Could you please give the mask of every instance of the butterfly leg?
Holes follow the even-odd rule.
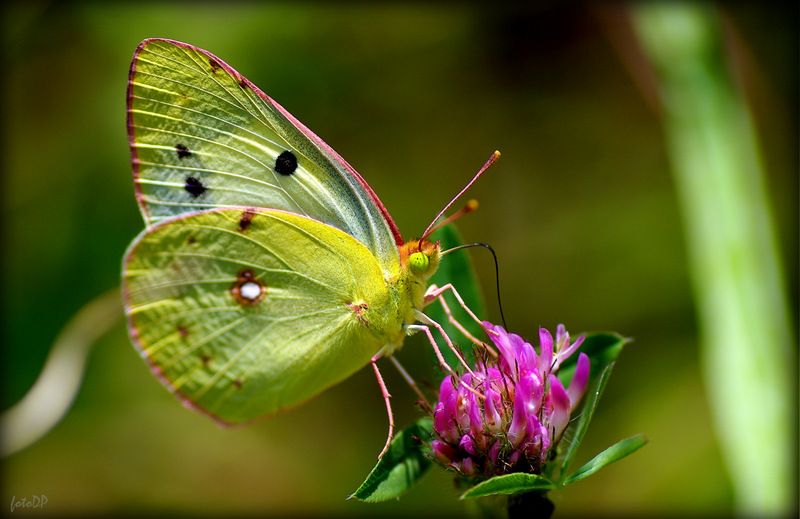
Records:
[[[389,422],[389,428],[387,440],[383,448],[378,457],[378,460],[382,459],[383,455],[387,452],[393,438],[394,422],[390,401],[391,396],[388,391],[378,368],[377,361],[380,355],[375,355],[371,360],[372,366],[383,395],[385,401]]]
[[[474,321],[483,327],[483,322],[476,316],[466,304],[463,299],[453,285],[449,283],[441,287],[437,287],[435,284],[430,286],[426,292],[424,301],[426,305],[435,300],[439,300],[442,305],[449,322],[455,326],[460,332],[472,342],[481,348],[485,349],[495,356],[498,355],[490,346],[474,337],[453,315],[443,295],[447,290],[451,291],[460,305],[470,316]]]
[[[424,331],[434,351],[441,366],[447,371],[467,389],[473,393],[481,400],[485,399],[485,396],[477,391],[465,382],[445,360],[437,343],[430,329],[431,325],[439,331],[451,350],[456,355],[467,372],[473,373],[469,366],[455,347],[440,324],[430,318],[418,310],[414,310],[418,320],[426,324],[424,325],[406,325],[407,331]]]
[[[449,371],[451,375],[458,376],[452,368],[446,362],[430,330],[430,326],[436,328],[442,336],[449,349],[455,354],[461,364],[467,372],[472,373],[471,369],[440,324],[418,310],[414,310],[417,320],[428,326],[411,325],[407,328],[418,328],[424,330],[435,352],[440,363],[445,369]]]
[[[472,371],[454,346],[441,325],[429,318],[421,312],[415,310],[417,319],[428,325],[406,325],[407,332],[424,331],[430,342],[440,363],[451,375],[460,380],[456,372],[446,362],[431,331],[430,326],[437,328],[450,348],[459,359],[467,371]],[[394,422],[390,400],[391,396],[386,387],[377,365],[377,360],[383,356],[383,352],[380,352],[371,358],[371,363],[384,398],[389,420],[389,431],[386,443],[378,457],[379,461],[387,451],[393,438]],[[394,357],[390,356],[390,358],[405,379],[423,400],[427,404],[427,400],[411,378],[405,370]],[[474,393],[480,398],[484,398],[484,396],[471,387],[464,383],[465,387]]]
[[[446,288],[440,289],[435,285],[431,285],[427,294],[426,295],[425,303],[428,304],[437,299],[441,304],[449,322],[455,326],[462,334],[475,344],[482,347],[483,343],[474,337],[455,317],[452,313],[449,306],[442,294]],[[471,313],[470,309],[464,305],[462,305],[467,311]],[[431,294],[430,298],[427,297]]]

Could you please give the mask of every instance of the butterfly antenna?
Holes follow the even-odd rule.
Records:
[[[504,315],[502,304],[499,281],[499,266],[497,256],[493,248],[489,245],[485,243],[474,243],[470,244],[466,244],[457,246],[446,250],[442,252],[442,256],[460,249],[480,246],[489,250],[493,257],[495,266],[496,284],[496,292],[499,309],[504,328],[508,329]]]
[[[432,234],[437,230],[469,213],[478,209],[480,203],[475,199],[470,199],[463,208],[436,224],[428,228],[420,241]]]
[[[437,228],[453,220],[453,216],[438,226],[436,223],[442,216],[453,204],[459,198],[470,188],[485,171],[495,163],[500,156],[500,151],[495,151],[478,172],[466,186],[446,205],[434,219],[422,235],[420,240],[424,239],[432,233]],[[468,209],[473,201],[472,200],[457,214],[456,218],[461,216],[477,208],[477,201],[474,201],[474,206],[472,209]]]

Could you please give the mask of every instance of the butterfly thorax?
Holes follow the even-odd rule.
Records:
[[[401,328],[395,331],[385,349],[387,354],[399,348],[406,334],[405,327],[417,321],[413,310],[422,310],[424,306],[424,295],[427,288],[429,278],[437,271],[441,255],[439,243],[426,240],[412,240],[399,247],[400,259],[400,272],[395,278],[387,280],[387,284],[397,306],[398,315],[401,319],[394,321],[402,324]]]
[[[424,306],[424,298],[428,280],[437,270],[440,258],[440,247],[438,242],[434,242],[414,240],[399,247],[400,259],[400,268],[397,274],[386,279],[384,288],[376,285],[362,284],[359,288],[359,297],[347,303],[354,318],[350,325],[369,331],[379,339],[383,345],[379,351],[381,355],[389,355],[400,348],[407,334],[408,326],[416,322],[415,310],[422,310]]]

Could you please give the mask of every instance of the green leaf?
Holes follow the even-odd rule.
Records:
[[[495,477],[481,482],[471,488],[462,494],[461,499],[482,497],[491,495],[502,494],[506,495],[536,491],[547,491],[557,488],[556,484],[545,477],[533,474],[517,473],[513,473]]]
[[[595,333],[587,335],[578,351],[585,353],[589,358],[589,379],[586,384],[586,390],[577,426],[570,426],[570,430],[574,432],[567,451],[561,458],[561,464],[552,463],[547,471],[549,476],[558,475],[558,479],[564,476],[582,440],[601,395],[611,373],[611,368],[625,345],[631,340],[614,333]],[[579,357],[575,352],[559,367],[558,378],[565,387],[569,387]]]
[[[428,417],[423,417],[411,426],[397,434],[382,459],[377,463],[364,482],[349,498],[353,498],[366,502],[378,502],[396,498],[406,491],[422,476],[432,463],[430,459],[424,454],[423,445],[418,439],[428,440],[432,434],[432,420]]]
[[[600,373],[619,356],[624,345],[632,340],[613,333],[595,333],[586,335],[578,351],[586,354],[590,361],[590,378],[588,382],[590,386]],[[558,376],[564,387],[568,387],[574,373],[578,357],[577,351],[563,362],[559,369]]]
[[[614,363],[610,363],[588,388],[584,398],[586,399],[581,409],[580,416],[572,439],[566,452],[562,458],[560,466],[552,464],[559,469],[558,474],[559,479],[563,478],[570,465],[585,434],[606,384],[610,376]],[[553,472],[552,469],[547,472],[552,476]]]
[[[596,472],[602,468],[614,462],[619,460],[637,450],[643,446],[648,442],[647,438],[641,435],[640,435],[623,440],[604,450],[568,477],[567,477],[562,486],[565,486],[580,480]]]
[[[557,475],[557,480],[563,478],[587,430],[592,417],[612,370],[615,360],[629,340],[618,335],[607,333],[588,334],[578,351],[586,353],[590,361],[590,374],[583,403],[578,414],[579,418],[576,426],[569,428],[574,431],[566,452],[561,458],[560,463],[551,463],[547,471],[548,475],[552,477]],[[578,356],[574,354],[563,363],[559,371],[558,376],[563,385],[567,387],[573,376]]]
[[[437,271],[430,280],[430,284],[435,284],[440,287],[450,283],[456,288],[466,304],[479,319],[485,319],[485,305],[468,250],[463,249],[446,254],[443,258]],[[432,319],[440,324],[453,342],[462,346],[462,352],[468,364],[472,365],[474,360],[470,341],[449,321],[441,302],[435,301],[426,308],[425,313]],[[458,302],[451,291],[447,291],[443,296],[456,320],[478,339],[486,336],[481,325],[471,318]],[[448,224],[435,232],[432,236],[432,240],[439,240],[443,251],[463,243],[453,224]],[[434,331],[435,336],[446,361],[453,367],[458,366],[458,361],[438,334]],[[435,355],[432,360],[438,365]]]

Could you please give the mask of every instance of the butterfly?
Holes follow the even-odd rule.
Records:
[[[123,295],[130,336],[152,371],[184,404],[226,425],[247,423],[297,405],[346,378],[369,362],[398,350],[426,304],[427,281],[436,270],[441,256],[439,244],[424,239],[404,242],[392,218],[365,180],[336,152],[276,102],[222,60],[192,45],[165,39],[147,39],[136,49],[130,69],[127,96],[127,123],[136,196],[147,227],[128,247],[123,264]]]

